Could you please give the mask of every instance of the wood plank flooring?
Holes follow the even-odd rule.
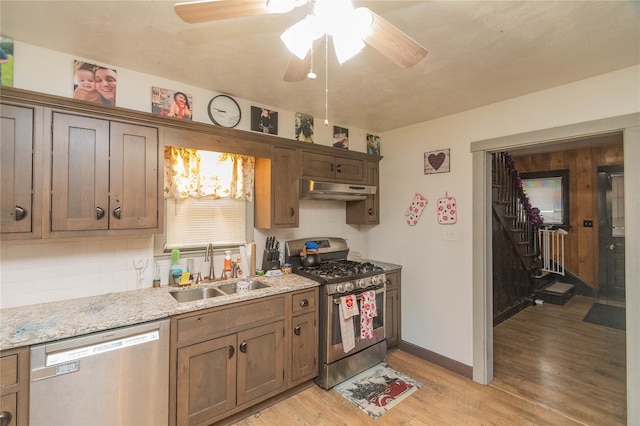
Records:
[[[626,423],[625,359],[624,332],[581,322],[593,300],[576,296],[564,306],[546,304],[528,308],[494,328],[495,380],[490,386],[484,386],[400,350],[390,351],[386,361],[394,368],[421,382],[424,386],[375,421],[333,390],[327,391],[315,386],[237,423],[242,426],[289,425],[522,425],[613,425]]]

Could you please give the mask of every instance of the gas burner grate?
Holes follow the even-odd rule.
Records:
[[[340,261],[335,261],[325,262],[316,267],[302,267],[300,270],[311,275],[317,276],[324,279],[346,278],[358,276],[372,272],[379,271],[383,269],[369,262],[361,262],[346,260],[342,260]]]

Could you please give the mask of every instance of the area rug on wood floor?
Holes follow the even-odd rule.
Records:
[[[377,418],[407,397],[423,385],[421,383],[391,368],[384,362],[372,367],[333,388],[347,399],[360,408],[373,418]]]
[[[594,303],[584,318],[583,321],[599,325],[605,326],[622,330],[626,330],[626,315],[625,308],[616,306]]]

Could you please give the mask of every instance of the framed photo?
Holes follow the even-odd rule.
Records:
[[[349,145],[349,129],[337,126],[334,126],[333,135],[333,147],[345,149],[348,149]]]
[[[278,112],[259,107],[253,106],[251,108],[251,130],[269,134],[278,135]]]
[[[314,141],[314,117],[312,116],[301,113],[296,113],[295,118],[295,139],[301,141],[313,143]]]
[[[373,155],[379,156],[380,154],[380,137],[375,135],[369,134],[367,134],[366,138],[367,152],[368,154]]]
[[[185,120],[192,120],[193,103],[191,95],[178,91],[156,87],[152,87],[152,95],[151,100],[153,113]]]
[[[13,39],[8,38],[4,37],[0,37],[0,86],[13,87],[13,72],[14,50],[14,43]]]
[[[433,151],[424,153],[424,174],[430,174],[450,172],[450,149],[442,149],[444,150]]]
[[[73,78],[74,82],[73,91],[73,98],[80,100],[112,106],[116,106],[117,71],[113,69],[77,60],[74,60],[74,73]]]

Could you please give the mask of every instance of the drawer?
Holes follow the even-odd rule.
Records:
[[[296,293],[292,295],[292,310],[293,314],[306,311],[311,311],[316,309],[316,301],[318,292],[317,288],[312,290]]]
[[[18,354],[13,354],[11,355],[3,356],[0,360],[0,388],[4,388],[10,386],[18,384]]]
[[[394,271],[395,272],[388,272],[385,274],[387,281],[386,287],[388,291],[389,290],[398,288],[398,287],[400,283],[400,278],[399,273]]]
[[[284,317],[284,295],[279,297],[235,304],[209,311],[177,319],[177,342],[193,339],[206,340],[212,336],[232,333],[242,329],[247,326],[255,326],[255,322],[268,321]]]

